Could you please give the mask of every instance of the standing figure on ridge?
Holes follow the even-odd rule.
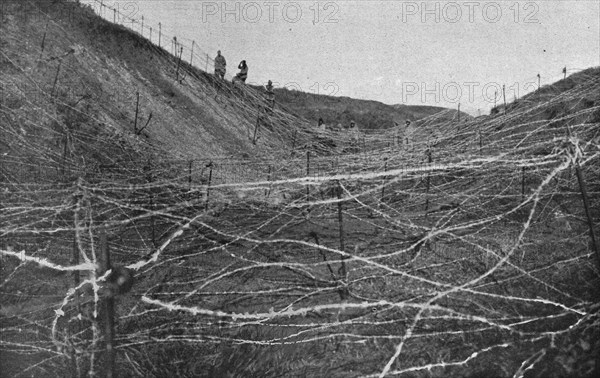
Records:
[[[327,127],[324,122],[323,118],[319,118],[318,123],[317,129],[321,131],[326,131]]]
[[[244,84],[246,80],[248,75],[248,67],[245,60],[242,60],[238,66],[240,70],[240,72],[236,74],[232,81],[234,84],[236,81],[240,81]]]
[[[226,62],[225,58],[221,54],[221,53],[220,49],[217,53],[217,57],[215,57],[214,62],[215,70],[215,74],[216,76],[221,78],[223,80],[226,72]]]
[[[273,89],[273,85],[271,80],[269,80],[266,86],[265,86],[267,94],[267,99],[268,105],[271,111],[274,109],[275,99],[275,94]]]
[[[359,130],[354,120],[351,120],[349,129],[348,129],[351,141],[351,144],[357,144],[359,140],[360,134]]]

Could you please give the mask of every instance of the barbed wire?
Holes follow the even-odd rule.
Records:
[[[227,370],[259,375],[286,375],[291,370],[314,376],[385,376],[424,372],[446,376],[487,369],[517,376],[542,365],[576,370],[577,360],[563,368],[547,359],[576,339],[582,354],[592,351],[598,329],[598,270],[575,169],[579,167],[590,194],[592,211],[598,212],[600,143],[597,69],[573,77],[573,88],[552,95],[532,94],[525,104],[508,106],[505,113],[461,122],[428,118],[406,131],[411,143],[395,144],[396,129],[365,134],[357,141],[346,133],[329,131],[318,136],[344,147],[329,156],[308,148],[254,159],[170,155],[150,143],[109,128],[71,127],[52,108],[70,105],[59,96],[30,97],[19,91],[25,81],[40,87],[23,50],[20,62],[3,52],[18,74],[0,74],[0,83],[11,97],[0,106],[2,146],[2,203],[0,222],[2,354],[17,357],[18,365],[7,359],[7,371],[16,375],[102,372],[106,335],[101,326],[110,271],[100,271],[102,249],[110,248],[113,264],[136,271],[133,290],[117,299],[116,349],[118,367],[123,375],[173,374],[175,360],[187,361],[178,374],[192,373],[198,366],[223,376]],[[308,125],[291,123],[281,138],[287,138],[297,128],[307,143],[317,135]],[[254,113],[253,102],[240,97],[238,111]],[[87,122],[102,122],[99,111],[82,110]],[[77,76],[78,66],[64,59],[60,69]],[[193,87],[199,94],[214,90],[199,78]],[[20,44],[26,37],[10,31],[2,36]],[[282,113],[279,120],[292,120]]]

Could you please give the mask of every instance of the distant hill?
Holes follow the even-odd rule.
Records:
[[[319,118],[323,118],[325,124],[333,126],[340,124],[348,125],[352,119],[357,123],[358,127],[363,130],[370,130],[385,129],[393,127],[395,122],[403,125],[406,120],[414,121],[437,114],[443,119],[449,120],[456,117],[456,111],[441,107],[430,106],[396,105],[389,105],[376,101],[355,99],[347,97],[338,97],[309,93],[283,88],[275,90],[276,102],[296,115],[307,119],[315,124],[318,122]],[[471,118],[468,114],[461,112],[461,118]]]

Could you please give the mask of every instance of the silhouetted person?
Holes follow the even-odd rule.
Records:
[[[273,85],[271,80],[269,80],[266,86],[265,86],[267,94],[267,100],[269,107],[272,110],[274,108],[275,98],[275,94],[273,89]]]
[[[351,142],[354,143],[358,143],[360,134],[359,131],[359,130],[354,120],[353,119],[350,123],[350,127],[348,129],[349,135],[350,133]]]
[[[226,62],[225,58],[221,54],[221,53],[220,49],[217,53],[217,57],[215,57],[214,62],[215,70],[215,74],[216,76],[221,78],[223,80],[226,72]]]
[[[319,118],[318,123],[317,129],[321,131],[326,131],[327,128],[324,122],[323,118]]]
[[[240,81],[244,84],[246,80],[248,75],[248,67],[245,60],[242,60],[238,66],[238,69],[240,69],[240,72],[236,74],[232,81],[234,84],[236,81]]]

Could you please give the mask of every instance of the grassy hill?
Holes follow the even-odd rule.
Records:
[[[431,106],[387,105],[376,101],[355,99],[347,97],[339,97],[302,92],[284,88],[275,90],[277,102],[294,113],[309,120],[316,125],[320,117],[328,126],[336,126],[340,124],[347,127],[351,120],[355,121],[358,127],[364,130],[376,130],[393,128],[397,124],[404,125],[406,120],[414,121],[436,115],[445,120],[456,118],[456,111],[440,107]],[[461,118],[466,119],[471,118],[468,114],[461,112]]]

